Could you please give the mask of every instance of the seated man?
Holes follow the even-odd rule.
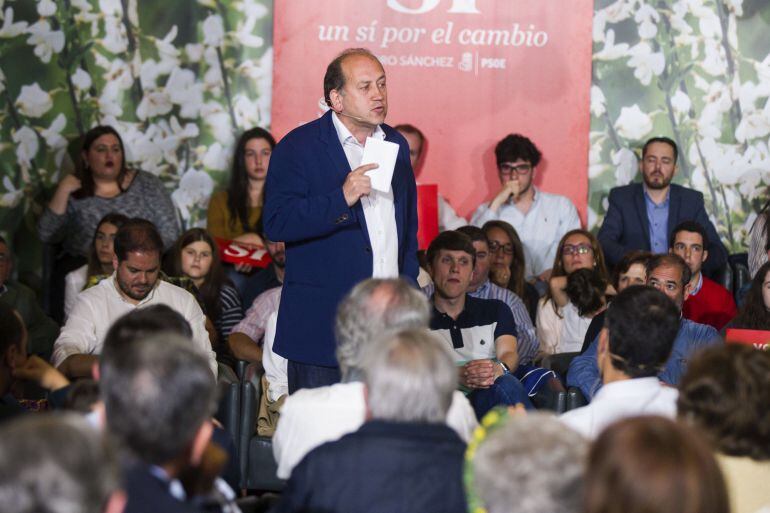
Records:
[[[511,310],[516,328],[517,335],[517,346],[520,365],[532,364],[537,352],[539,345],[531,318],[524,303],[516,294],[509,290],[492,283],[489,279],[490,267],[490,253],[488,240],[483,230],[474,226],[464,226],[456,230],[470,237],[476,253],[476,257],[471,280],[468,290],[470,296],[482,299],[495,299],[503,301]],[[430,298],[433,294],[436,288],[432,282],[423,288],[423,292]]]
[[[242,288],[241,295],[242,303],[245,309],[249,308],[257,297],[266,291],[277,287],[281,287],[283,283],[285,271],[285,244],[282,242],[273,242],[265,237],[265,243],[267,251],[271,258],[271,262],[266,268],[259,271],[246,279]]]
[[[340,304],[336,319],[337,358],[342,374],[342,383],[314,389],[302,389],[287,397],[280,414],[280,419],[273,438],[273,450],[278,466],[278,477],[288,478],[292,470],[310,450],[322,444],[339,438],[358,429],[367,418],[363,380],[363,361],[383,333],[413,328],[428,328],[430,307],[424,296],[401,279],[369,279],[356,285]],[[464,440],[468,441],[477,425],[474,413],[463,394],[455,391],[445,422]]]
[[[254,363],[262,362],[263,355],[263,348],[261,344],[267,326],[267,322],[271,315],[277,312],[280,302],[282,286],[269,289],[257,296],[247,311],[243,319],[232,329],[228,338],[228,343],[231,351],[236,358]]]
[[[0,431],[0,495],[3,511],[19,513],[57,512],[100,513],[122,513],[126,500],[125,494],[121,491],[118,470],[113,453],[101,436],[96,433],[81,416],[74,414],[60,415],[40,414],[32,415],[4,425]]]
[[[642,249],[658,254],[667,252],[673,227],[685,220],[693,220],[705,228],[709,239],[708,251],[710,256],[704,268],[708,275],[723,267],[727,260],[727,252],[705,210],[702,193],[671,183],[677,168],[678,148],[674,141],[666,137],[655,137],[646,142],[642,151],[642,159],[639,165],[644,184],[637,183],[614,188],[610,191],[608,208],[597,236],[601,244],[608,265],[613,268],[629,250]]]
[[[459,374],[459,382],[463,389],[469,391],[469,399],[479,420],[489,410],[498,404],[511,405],[522,403],[527,409],[532,406],[522,385],[513,374],[520,367],[517,349],[516,329],[510,309],[501,301],[493,299],[478,299],[467,294],[475,262],[475,249],[469,237],[456,231],[448,231],[440,234],[431,243],[427,251],[428,269],[435,286],[435,292],[431,299],[433,309],[430,327],[453,348]]]
[[[419,512],[466,513],[467,508],[462,479],[465,444],[445,422],[457,381],[451,355],[442,342],[425,329],[414,329],[391,334],[375,342],[365,360],[364,376],[366,391],[365,397],[368,420],[357,430],[311,451],[294,470],[275,512],[331,512],[342,513]]]
[[[659,415],[674,418],[676,414],[677,389],[662,384],[656,376],[669,357],[679,328],[680,312],[674,303],[662,293],[649,287],[638,285],[625,289],[613,300],[611,309],[607,310],[605,326],[600,332],[596,359],[604,386],[598,391],[590,404],[567,412],[560,418],[569,426],[590,439],[594,439],[608,425],[622,418],[641,415]]]
[[[4,304],[17,311],[24,323],[28,334],[29,340],[27,349],[31,355],[37,355],[47,361],[50,357],[54,342],[60,330],[53,320],[47,317],[38,303],[33,291],[22,284],[9,282],[13,265],[13,256],[5,239],[0,236],[0,304]]]
[[[471,224],[481,227],[487,221],[500,219],[507,222],[514,227],[520,238],[524,247],[526,269],[525,274],[527,280],[537,278],[547,283],[556,254],[557,243],[568,231],[580,228],[580,221],[575,206],[567,197],[543,192],[534,186],[534,175],[542,156],[541,152],[530,139],[518,134],[509,134],[495,146],[495,153],[501,186],[500,190],[491,202],[480,205],[472,216]]]
[[[416,177],[421,173],[424,161],[425,151],[425,136],[418,128],[410,124],[401,124],[394,127],[406,140],[409,146],[409,155],[414,174]],[[451,206],[440,193],[437,198],[438,206],[438,222],[439,232],[447,230],[453,230],[458,228],[467,224],[466,220],[457,214]]]
[[[217,364],[205,326],[205,317],[195,298],[185,290],[159,279],[160,257],[163,246],[161,237],[152,223],[141,219],[132,219],[123,225],[116,234],[114,242],[115,257],[113,263],[115,270],[113,276],[80,293],[63,329],[54,346],[52,363],[68,377],[86,377],[91,375],[91,369],[101,351],[105,335],[111,324],[122,315],[131,310],[155,304],[166,304],[183,315],[193,329],[193,340],[199,351],[208,358],[210,368],[216,377]]]
[[[127,452],[124,468],[124,481],[128,498],[126,512],[162,511],[169,512],[199,511],[186,502],[187,495],[179,480],[181,475],[200,462],[211,437],[213,428],[210,418],[216,407],[216,385],[210,371],[208,359],[185,338],[170,332],[147,337],[135,338],[110,346],[100,363],[101,395],[105,408],[106,428]]]
[[[709,243],[708,237],[703,227],[694,221],[684,221],[674,228],[670,240],[669,251],[681,257],[689,267],[691,274],[689,294],[683,305],[682,315],[686,318],[698,323],[707,324],[720,331],[737,313],[737,309],[733,296],[722,286],[703,275],[701,271],[702,267],[709,257],[708,247]]]
[[[681,318],[678,331],[672,351],[658,377],[665,383],[676,387],[686,369],[687,363],[699,349],[722,343],[717,331],[712,327]],[[669,254],[654,255],[647,264],[647,284],[662,292],[672,300],[680,310],[689,292],[690,270],[680,256]],[[587,400],[591,400],[602,385],[597,362],[598,336],[583,354],[577,357],[571,362],[567,376],[567,385],[579,388]]]

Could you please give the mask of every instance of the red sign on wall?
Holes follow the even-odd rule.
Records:
[[[535,182],[541,189],[570,197],[586,220],[590,75],[593,0],[318,0],[274,2],[274,69],[272,127],[277,138],[324,113],[322,82],[326,66],[343,48],[366,47],[381,59],[388,77],[389,110],[387,124],[412,123],[424,132],[428,141],[420,182],[439,184],[439,191],[460,214],[468,216],[482,201],[488,201],[499,189],[493,151],[495,143],[510,133],[520,133],[532,139],[545,156],[536,171]]]

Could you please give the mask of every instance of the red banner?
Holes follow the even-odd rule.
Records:
[[[388,75],[389,109],[387,124],[411,123],[423,131],[427,139],[421,182],[438,184],[441,193],[461,215],[469,216],[480,203],[488,200],[500,189],[493,152],[496,142],[509,133],[521,133],[531,138],[544,154],[535,176],[535,184],[549,192],[564,194],[573,200],[585,221],[587,193],[589,102],[593,0],[318,0],[274,2],[274,68],[272,128],[278,138],[297,126],[320,116],[324,111],[322,82],[326,67],[336,54],[347,47],[367,47],[380,58]]]
[[[418,232],[417,234],[418,244],[418,248],[426,250],[432,241],[439,233],[438,189],[437,184],[417,184],[417,191]]]
[[[742,329],[731,328],[726,330],[725,337],[725,341],[728,343],[742,344],[751,346],[757,349],[766,350],[770,347],[770,331]]]
[[[219,251],[221,261],[232,264],[247,264],[253,267],[266,268],[272,261],[269,254],[264,246],[246,244],[219,238],[215,238]]]

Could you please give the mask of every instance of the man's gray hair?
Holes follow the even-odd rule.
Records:
[[[336,355],[344,381],[359,380],[363,356],[368,346],[389,331],[428,327],[430,319],[430,305],[425,295],[402,279],[367,279],[355,286],[339,305],[336,317],[335,330],[337,345]]]
[[[474,488],[489,513],[502,513],[510,511],[514,504],[516,513],[579,513],[581,506],[583,481],[588,444],[584,438],[548,413],[529,413],[525,416],[514,416],[479,445],[472,463]]]
[[[381,338],[367,352],[364,364],[364,379],[367,389],[367,402],[372,418],[401,422],[444,423],[447,415],[457,383],[457,373],[454,360],[445,342],[427,329],[423,328],[401,331]]]
[[[111,494],[119,488],[118,471],[113,453],[102,436],[79,414],[29,414],[22,418],[10,421],[0,429],[0,502],[2,511],[18,513],[97,513],[102,512]]]

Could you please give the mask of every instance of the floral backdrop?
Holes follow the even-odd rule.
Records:
[[[14,241],[16,252],[24,255],[18,266],[34,275],[39,269],[39,247],[35,235],[35,221],[63,173],[71,171],[76,139],[93,125],[104,123],[115,125],[124,137],[129,162],[160,177],[166,185],[186,227],[203,223],[209,193],[226,179],[235,133],[255,125],[269,127],[272,65],[272,1],[259,0],[0,0],[0,232]],[[636,180],[640,143],[654,135],[672,135],[681,147],[679,182],[703,192],[710,215],[731,251],[744,251],[747,231],[770,183],[770,1],[757,0],[596,0],[593,36],[594,43],[589,170],[589,224],[594,230],[603,219],[609,188]]]
[[[637,180],[639,152],[644,140],[655,135],[666,135],[674,138],[680,148],[679,171],[675,181],[703,192],[707,210],[730,252],[745,251],[746,233],[765,200],[770,182],[770,30],[770,2],[765,0],[596,0],[593,33],[594,44],[589,169],[589,226],[597,229],[606,210],[609,188]]]

